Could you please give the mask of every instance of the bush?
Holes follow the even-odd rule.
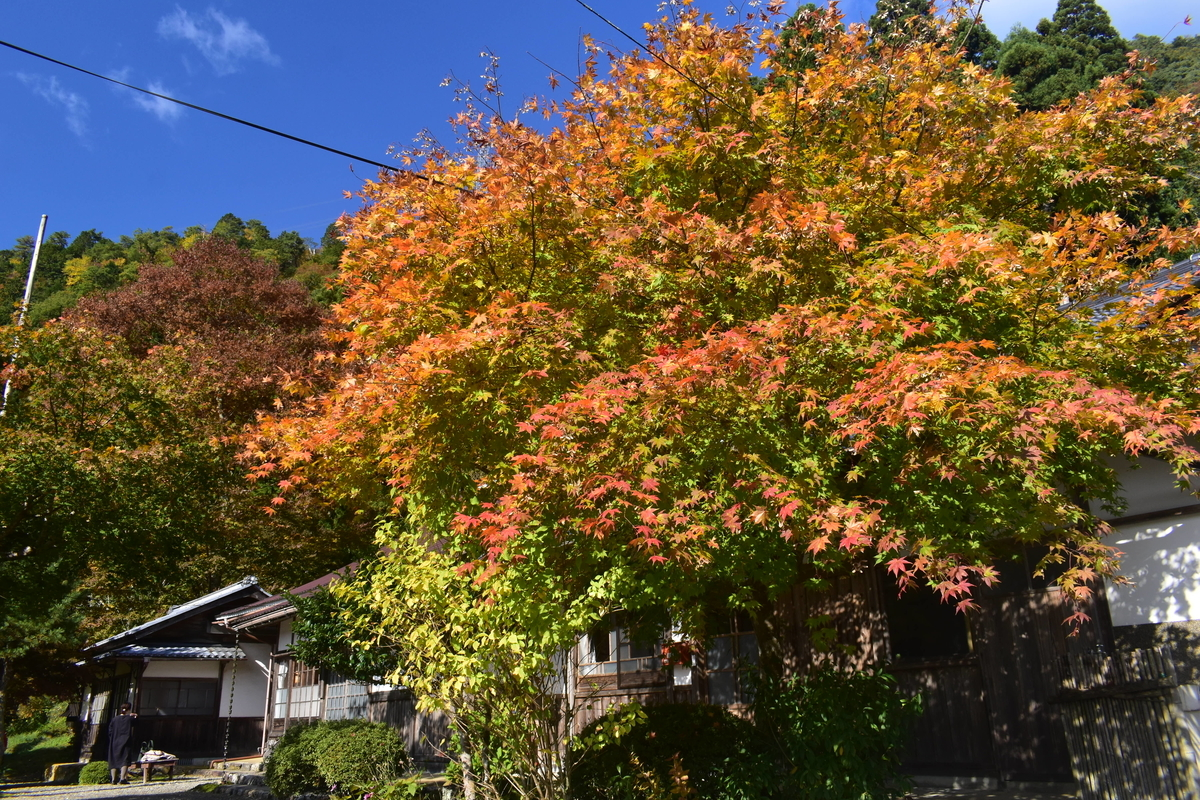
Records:
[[[399,777],[407,767],[407,754],[397,732],[382,723],[362,723],[335,729],[322,740],[322,745],[316,749],[316,764],[319,774],[329,787],[376,781],[391,781]]]
[[[572,777],[573,795],[580,798],[599,798],[605,800],[656,800],[669,797],[693,797],[699,800],[755,800],[770,796],[772,786],[778,782],[769,747],[750,723],[717,706],[673,704],[644,707],[632,704],[616,709],[587,727],[577,740],[580,753]]]
[[[268,786],[277,797],[284,798],[306,790],[316,790],[321,782],[312,751],[313,743],[320,738],[319,725],[298,724],[288,728],[272,750],[265,763],[265,778]]]
[[[756,690],[755,719],[763,733],[776,743],[782,762],[783,797],[811,800],[842,800],[849,797],[873,800],[903,796],[906,782],[899,771],[899,753],[905,741],[909,719],[919,712],[919,698],[904,699],[896,690],[893,677],[883,672],[840,672],[827,668],[812,672],[802,680],[785,681],[782,685],[765,683]]]
[[[79,777],[78,784],[106,784],[110,782],[111,778],[109,766],[105,761],[92,760],[81,769]]]
[[[394,780],[406,770],[408,761],[404,746],[396,732],[385,725],[358,720],[343,720],[294,726],[286,731],[266,761],[266,780],[273,793],[282,798],[306,791],[324,792],[338,786]]]

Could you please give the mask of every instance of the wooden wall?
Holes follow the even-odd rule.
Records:
[[[1064,703],[1062,709],[1075,772],[1082,777],[1080,787],[1083,800],[1196,800],[1200,785],[1195,756],[1186,731],[1181,730],[1171,710],[1172,698],[1164,692],[1137,695],[1085,698]]]
[[[980,608],[973,620],[976,653],[982,667],[988,701],[999,776],[1004,780],[1071,781],[1072,775],[1060,707],[1055,701],[1062,689],[1063,665],[1069,654],[1099,648],[1102,631],[1099,610],[1093,605],[1089,610],[1094,621],[1073,634],[1064,622],[1075,610],[1060,589],[1052,588],[1006,595],[982,595],[979,599]]]
[[[226,731],[225,718],[188,716],[180,717],[153,717],[139,716],[134,729],[135,758],[143,744],[153,743],[153,747],[184,758],[218,758],[223,756]],[[229,727],[229,758],[252,756],[259,754],[263,730],[263,719],[255,717],[242,718],[234,717]],[[83,757],[103,761],[107,756],[107,724],[85,726],[82,738]]]
[[[447,717],[440,713],[428,714],[418,710],[415,699],[410,691],[394,690],[386,694],[372,693],[368,708],[367,719],[376,722],[383,722],[398,731],[410,756],[418,766],[434,771],[444,769],[447,762],[445,753],[450,733]]]

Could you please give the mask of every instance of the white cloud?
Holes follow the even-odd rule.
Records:
[[[127,87],[112,86],[113,90],[120,95],[128,97],[140,108],[152,114],[161,121],[165,123],[172,123],[181,116],[183,109],[180,105],[161,98],[150,96]],[[123,83],[133,83],[131,76],[132,71],[128,66],[108,73],[111,77]],[[147,88],[155,93],[169,96],[173,96],[171,91],[156,81],[151,81]]]
[[[25,73],[17,73],[17,77],[35,93],[53,105],[62,107],[66,113],[66,121],[70,130],[81,139],[85,137],[87,129],[88,102],[80,95],[65,89],[59,82],[57,78]]]
[[[209,8],[206,15],[193,16],[178,6],[175,12],[161,19],[158,25],[158,34],[169,39],[181,39],[192,43],[210,63],[219,75],[226,75],[237,71],[242,60],[257,60],[270,64],[279,64],[279,58],[272,53],[266,38],[252,28],[244,19],[231,19],[215,9]]]
[[[172,122],[180,117],[184,107],[160,97],[154,97],[140,93],[134,93],[133,99],[138,106],[156,117],[163,122]],[[171,92],[156,81],[149,84],[148,89],[158,94],[170,96]]]

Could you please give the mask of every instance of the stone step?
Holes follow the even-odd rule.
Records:
[[[260,757],[255,759],[246,759],[230,760],[226,762],[220,759],[216,759],[209,762],[208,769],[216,769],[223,770],[227,772],[261,772],[263,768],[263,761]]]
[[[220,784],[211,793],[241,798],[245,800],[278,800],[270,790],[264,786],[255,786],[239,784]]]
[[[224,776],[224,783],[246,786],[265,786],[265,776],[261,774],[239,773],[226,772]]]

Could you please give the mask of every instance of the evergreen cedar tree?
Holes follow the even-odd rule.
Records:
[[[1101,78],[1122,72],[1130,45],[1121,38],[1104,9],[1092,0],[1060,0],[1052,18],[1041,20],[1034,31],[1016,29],[1004,44],[998,59],[998,71],[1013,81],[1014,96],[1023,108],[1045,109],[1095,87]]]
[[[550,132],[477,112],[460,115],[464,151],[432,145],[408,154],[409,163],[436,181],[387,174],[363,188],[364,209],[349,222],[336,335],[344,378],[263,424],[249,449],[258,479],[278,485],[277,509],[301,486],[349,495],[385,490],[393,501],[376,586],[401,588],[420,542],[471,585],[456,594],[509,625],[504,642],[549,653],[610,611],[665,608],[688,633],[703,634],[705,610],[733,605],[766,617],[771,599],[796,582],[881,563],[903,585],[928,581],[946,601],[966,609],[977,586],[996,581],[995,560],[1024,543],[1046,543],[1067,595],[1082,602],[1119,563],[1086,499],[1120,508],[1119,482],[1109,457],[1154,455],[1184,476],[1195,462],[1197,317],[1190,287],[1139,296],[1138,283],[1200,242],[1191,212],[1184,228],[1151,227],[1132,211],[1132,199],[1156,194],[1197,137],[1196,101],[1184,96],[1142,104],[1135,71],[1103,79],[1095,90],[1050,110],[1021,112],[1009,81],[963,60],[944,18],[931,39],[881,44],[833,11],[807,16],[815,63],[800,71],[775,58],[782,27],[773,15],[729,28],[689,8],[645,31],[650,49],[612,57],[587,39],[587,59],[568,101],[529,101],[522,111],[556,121]],[[385,621],[362,637],[379,641],[405,598],[381,589],[361,598]],[[1128,286],[1135,298],[1098,323],[1088,302]],[[764,632],[764,662],[772,667],[770,635]],[[755,65],[775,74],[756,82]]]

